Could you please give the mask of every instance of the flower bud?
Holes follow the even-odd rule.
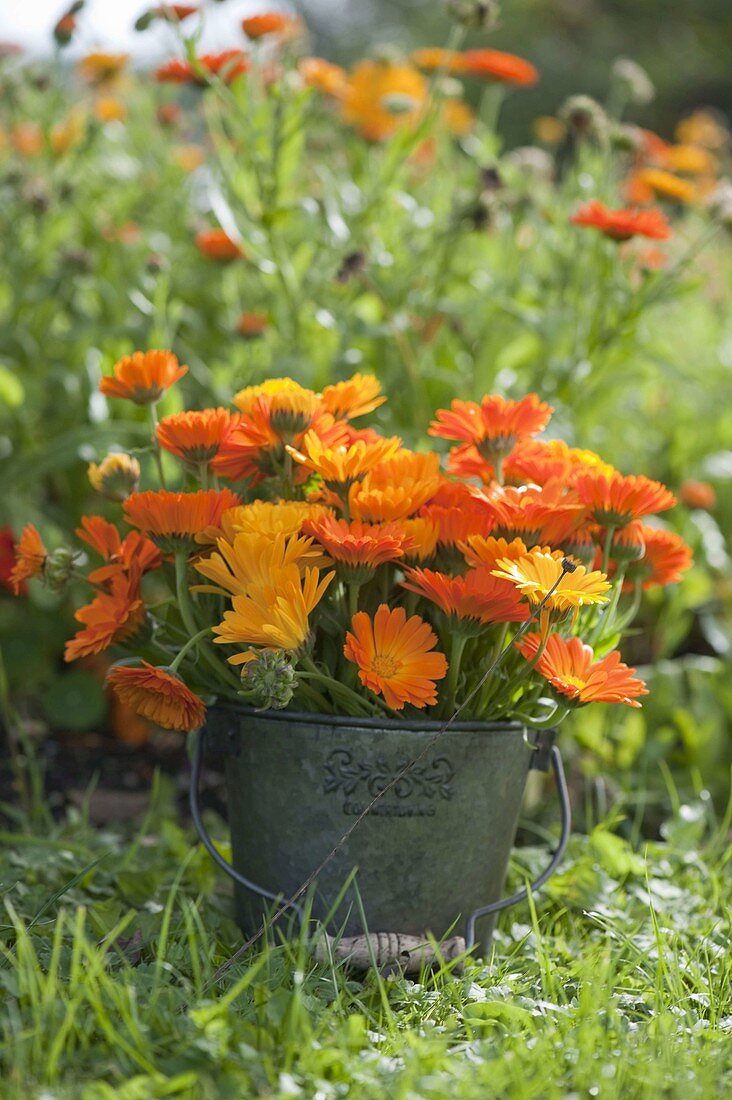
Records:
[[[615,81],[630,102],[642,106],[651,103],[655,97],[656,89],[647,72],[637,63],[631,59],[619,56],[613,63],[611,72]]]
[[[136,491],[139,484],[141,469],[137,459],[125,453],[109,453],[99,465],[91,463],[88,469],[88,477],[93,488],[108,499],[113,501],[122,502],[132,493]]]
[[[603,143],[608,136],[609,120],[603,107],[592,97],[585,95],[572,95],[565,100],[558,112],[558,118],[567,125],[569,131],[575,138],[580,139],[596,140]]]
[[[282,650],[264,650],[242,667],[242,685],[248,697],[255,706],[264,709],[284,709],[291,701],[297,685],[295,673],[287,654]]]
[[[493,28],[497,24],[500,13],[500,5],[498,0],[447,0],[447,8],[448,12],[456,22],[469,29],[488,30]]]
[[[43,566],[43,579],[47,587],[53,591],[59,592],[65,588],[71,575],[74,565],[76,555],[72,550],[66,547],[60,547],[48,553]]]

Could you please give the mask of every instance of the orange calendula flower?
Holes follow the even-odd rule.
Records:
[[[223,512],[239,504],[241,499],[229,489],[201,491],[190,493],[163,490],[134,493],[122,504],[126,521],[149,535],[162,550],[169,552],[188,546],[197,535],[208,527],[219,526]]]
[[[78,70],[83,79],[95,86],[105,86],[115,82],[126,67],[129,60],[129,54],[120,54],[101,52],[93,52],[82,58],[78,64]]]
[[[253,311],[245,311],[239,317],[237,324],[237,330],[241,336],[247,339],[253,339],[262,335],[269,325],[269,317],[266,313]]]
[[[222,537],[232,543],[234,538],[240,532],[265,535],[273,539],[277,535],[289,536],[300,533],[304,522],[309,519],[321,519],[330,513],[326,506],[299,501],[266,501],[258,500],[246,505],[242,505],[227,510],[222,514],[220,527],[209,529],[196,538],[199,542],[213,542]]]
[[[685,204],[693,202],[697,196],[696,186],[690,181],[683,179],[664,169],[647,167],[638,170],[628,182],[627,195],[630,201],[646,203],[658,198]]]
[[[524,439],[516,446],[504,464],[504,476],[507,483],[517,485],[529,482],[542,487],[550,482],[571,487],[577,474],[588,469],[601,471],[608,474],[613,474],[613,467],[606,463],[593,451],[571,447],[562,440],[548,440]]]
[[[380,383],[375,376],[357,373],[349,379],[326,386],[320,396],[322,408],[338,419],[354,419],[372,412],[386,401],[386,397],[382,396]]]
[[[138,351],[119,360],[113,368],[113,375],[101,379],[99,389],[105,396],[129,399],[139,405],[156,403],[170,387],[187,373],[189,367],[179,365],[177,357],[171,352],[166,350],[154,350],[145,352]]]
[[[501,537],[471,535],[459,548],[464,555],[468,564],[472,566],[488,566],[494,568],[498,560],[503,559],[517,560],[528,554],[529,549],[519,537],[509,541]]]
[[[522,622],[529,618],[529,610],[516,588],[493,575],[488,567],[470,568],[465,575],[456,577],[426,569],[413,569],[408,571],[402,586],[432,602],[453,619],[451,626],[454,631],[474,633],[477,625],[484,626],[499,623],[511,623]]]
[[[637,235],[652,239],[665,240],[671,236],[671,228],[664,214],[657,210],[638,211],[630,209],[612,210],[599,201],[592,201],[580,207],[570,220],[573,225],[596,228],[605,236],[617,242],[626,241]]]
[[[205,713],[203,701],[172,673],[143,661],[141,667],[114,666],[107,675],[107,682],[121,701],[129,705],[138,713],[162,728],[187,732],[197,729],[203,724]]]
[[[259,412],[265,414],[273,431],[284,440],[303,433],[312,423],[320,408],[318,395],[289,378],[275,378],[255,386],[246,387],[233,397],[233,403],[247,416],[256,417]]]
[[[428,517],[420,516],[401,520],[400,524],[411,543],[410,548],[405,550],[405,559],[411,563],[417,562],[422,563],[432,558],[437,551],[439,532],[439,525]]]
[[[342,67],[319,57],[305,57],[298,62],[298,71],[305,85],[335,98],[341,98],[345,92],[348,84],[348,75]]]
[[[621,527],[633,520],[666,510],[674,506],[676,502],[672,493],[663,485],[642,475],[625,476],[617,472],[609,476],[599,472],[589,471],[578,475],[575,481],[575,488],[581,502],[587,507],[596,523],[604,527]]]
[[[626,576],[628,584],[637,581],[641,581],[645,589],[677,583],[693,563],[692,551],[682,538],[675,532],[640,524],[643,543],[643,555],[628,566]]]
[[[515,86],[534,86],[539,80],[539,70],[532,64],[524,59],[512,54],[491,49],[476,49],[463,51],[461,71],[468,75]]]
[[[351,621],[352,632],[347,632],[344,653],[347,659],[357,665],[361,682],[372,691],[383,696],[389,706],[394,710],[400,710],[408,703],[420,709],[437,701],[436,681],[445,677],[448,666],[444,654],[433,651],[438,639],[431,627],[418,616],[408,617],[404,608],[391,609],[385,604],[381,604],[372,619],[364,612],[356,612]]]
[[[157,438],[161,447],[194,466],[208,465],[227,441],[238,422],[238,417],[221,407],[195,411],[189,411],[171,415],[162,419],[156,429]]]
[[[327,516],[320,520],[305,521],[303,532],[315,538],[328,554],[341,568],[347,580],[364,582],[379,565],[402,558],[407,550],[412,548],[412,544],[401,524],[395,523],[372,525],[356,520],[350,523],[345,520]]]
[[[172,3],[159,5],[152,9],[149,14],[152,18],[161,19],[169,22],[178,23],[183,21],[192,15],[197,14],[199,10],[197,6],[193,5]]]
[[[256,40],[267,36],[290,37],[297,36],[303,32],[303,24],[300,18],[281,12],[268,12],[244,18],[241,23],[242,29],[249,39]]]
[[[81,526],[75,532],[78,538],[92,548],[103,559],[106,564],[90,573],[88,577],[89,581],[96,584],[105,584],[121,572],[140,576],[161,566],[162,558],[160,550],[149,538],[137,531],[129,532],[123,540],[115,525],[99,516],[83,516],[81,522]]]
[[[464,55],[458,51],[449,50],[439,47],[425,47],[414,51],[411,55],[411,61],[418,68],[430,72],[441,70],[446,73],[457,74],[465,71]]]
[[[20,594],[26,580],[41,574],[48,554],[47,550],[35,526],[30,522],[24,528],[18,541],[15,554],[15,562],[9,576],[9,583],[16,595]]]
[[[197,233],[195,240],[196,246],[201,253],[209,259],[221,262],[227,262],[246,257],[245,253],[238,243],[231,239],[227,233],[221,228],[203,229]]]
[[[408,65],[396,64],[385,61],[364,60],[358,63],[351,73],[341,101],[344,121],[356,126],[367,140],[377,141],[387,139],[399,129],[416,123],[427,100],[428,86],[424,77],[417,69]]]
[[[363,477],[375,467],[394,456],[401,445],[401,441],[398,437],[380,438],[376,441],[368,443],[359,440],[348,446],[329,447],[323,443],[318,434],[311,430],[305,434],[301,452],[289,446],[288,451],[297,462],[321,476],[327,488],[335,492],[349,488],[351,484]]]
[[[485,396],[479,404],[472,401],[453,400],[450,410],[439,409],[428,430],[430,435],[464,442],[476,446],[481,456],[495,463],[506,457],[520,440],[528,438],[545,428],[553,411],[549,405],[540,401],[537,395],[532,393],[517,401],[505,399],[496,395]]]
[[[487,504],[491,517],[491,534],[508,539],[521,538],[529,548],[540,544],[561,545],[586,521],[586,509],[573,491],[565,491],[560,483],[549,481],[541,488],[533,486],[496,488],[487,498]]]
[[[310,633],[309,617],[335,575],[332,571],[321,578],[319,569],[306,567],[303,575],[297,565],[289,565],[272,575],[270,582],[260,587],[251,587],[246,594],[233,596],[232,610],[225,613],[223,622],[213,628],[214,641],[221,644],[252,646],[281,649],[292,652],[301,648]],[[243,664],[252,658],[250,652],[244,651],[227,658],[232,665]]]
[[[717,500],[716,492],[713,486],[707,482],[687,478],[681,485],[679,495],[682,502],[689,508],[711,511],[715,508]]]
[[[122,642],[134,636],[144,620],[145,610],[139,591],[139,574],[136,570],[132,576],[118,569],[109,579],[109,589],[99,592],[90,603],[76,612],[74,617],[85,626],[65,646],[65,660],[68,662],[102,652],[113,644]]]
[[[313,559],[323,558],[317,548],[313,549],[313,539],[295,534],[288,536],[281,534],[271,535],[259,532],[241,532],[236,534],[231,542],[223,538],[217,540],[217,552],[206,558],[199,559],[195,564],[196,571],[215,582],[216,587],[198,586],[198,590],[234,595],[244,595],[271,584],[273,579],[289,566],[295,565],[301,573],[309,566],[318,565]]]
[[[572,572],[563,572],[563,556],[560,550],[552,553],[536,549],[518,560],[500,559],[492,572],[495,577],[512,582],[520,593],[528,598],[531,604],[538,604],[545,600],[558,580],[558,585],[547,601],[544,610],[562,613],[588,605],[607,602],[606,593],[611,587],[604,573],[597,571],[588,572],[584,566],[577,564]]]
[[[618,652],[614,651],[599,660],[595,660],[593,649],[576,637],[565,639],[556,634],[551,634],[536,665],[538,671],[562,697],[576,705],[582,705],[593,702],[619,703],[638,708],[642,705],[636,699],[648,693],[645,683],[634,675],[636,670],[622,663]],[[527,660],[534,660],[541,649],[543,638],[538,632],[524,637],[516,646]]]
[[[389,460],[376,467],[366,475],[363,481],[352,486],[349,495],[349,511],[354,518],[379,523],[404,519],[415,513],[435,495],[442,481],[439,465],[439,456],[433,453],[425,454],[400,450]]]
[[[233,49],[216,54],[207,54],[199,56],[194,63],[180,59],[173,59],[158,68],[154,78],[159,82],[186,84],[207,85],[213,77],[230,84],[250,69],[250,60],[242,50]]]

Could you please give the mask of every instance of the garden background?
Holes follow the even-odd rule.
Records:
[[[453,396],[536,391],[555,406],[555,434],[671,486],[683,503],[669,522],[693,547],[696,563],[681,585],[647,593],[638,627],[623,646],[652,689],[641,711],[608,707],[579,712],[562,731],[578,829],[561,877],[500,925],[495,962],[429,978],[354,981],[339,968],[312,965],[301,944],[277,940],[215,978],[238,942],[225,887],[192,841],[184,810],[186,759],[180,736],[157,732],[116,709],[104,688],[104,661],[68,666],[61,656],[80,598],[32,584],[22,598],[0,594],[4,753],[2,886],[6,902],[0,982],[6,993],[3,1054],[9,1096],[45,1089],[55,1096],[317,1095],[396,1096],[707,1095],[730,1079],[729,780],[732,762],[729,532],[732,513],[732,271],[724,208],[710,201],[728,170],[732,15],[723,0],[599,4],[590,0],[505,3],[495,32],[469,32],[463,45],[512,50],[538,65],[541,81],[495,102],[481,85],[464,91],[483,128],[473,137],[438,134],[442,173],[408,162],[415,149],[400,133],[376,153],[296,90],[279,102],[219,97],[152,81],[152,59],[132,75],[79,72],[75,61],[101,43],[84,39],[84,11],[70,45],[33,58],[4,57],[0,191],[0,445],[5,563],[25,522],[34,522],[52,548],[67,545],[82,513],[97,504],[86,467],[122,446],[148,460],[144,411],[132,424],[98,394],[99,378],[134,348],[172,347],[191,373],[164,409],[228,400],[236,388],[287,373],[317,389],[356,370],[375,371],[391,399],[378,424],[417,446],[426,416]],[[692,201],[668,203],[675,234],[661,269],[567,225],[579,201],[597,194],[618,206],[637,149],[605,138],[575,145],[562,103],[579,92],[672,142],[710,151],[707,173],[678,172],[699,187]],[[448,39],[454,22],[437,3],[304,4],[310,52],[348,66],[373,51],[391,59]],[[513,878],[542,865],[538,843],[553,827],[551,791],[533,790]],[[245,240],[255,262],[218,264],[197,247],[197,233],[217,225]],[[651,101],[630,103],[611,70],[618,55],[640,62],[657,90]],[[713,149],[676,127],[700,108],[721,137]],[[219,775],[207,777],[211,822],[221,838]],[[166,26],[157,31],[161,60],[184,51]],[[278,169],[270,179],[250,168],[269,164],[272,132],[280,136]],[[495,163],[502,186],[480,171]]]

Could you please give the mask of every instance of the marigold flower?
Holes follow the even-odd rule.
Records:
[[[382,695],[393,710],[401,710],[407,702],[419,709],[437,702],[436,682],[446,675],[448,665],[444,654],[433,651],[438,639],[430,626],[417,615],[408,618],[404,608],[391,609],[385,604],[381,604],[372,619],[364,612],[356,612],[351,621],[352,632],[347,632],[344,653],[347,659],[357,665],[361,682],[372,691]]]
[[[298,71],[305,85],[335,98],[341,98],[345,92],[348,84],[348,75],[342,67],[319,57],[304,57],[298,63]]]
[[[127,117],[127,109],[124,103],[120,100],[111,96],[106,96],[98,98],[94,106],[94,113],[97,120],[103,123],[108,123],[122,121]]]
[[[613,467],[606,463],[594,452],[590,450],[571,447],[562,440],[545,440],[527,439],[517,444],[504,464],[503,473],[508,484],[520,484],[529,482],[539,486],[544,486],[551,482],[571,487],[577,474],[587,469],[602,471],[609,475],[613,473]]]
[[[171,150],[171,155],[174,162],[180,167],[182,171],[188,174],[192,173],[204,163],[206,158],[205,150],[199,145],[191,143],[178,146]]]
[[[239,317],[237,324],[237,330],[240,335],[248,339],[252,339],[262,335],[269,325],[269,318],[266,313],[253,311],[245,311]]]
[[[64,656],[67,662],[102,652],[112,644],[126,641],[136,633],[144,620],[145,610],[139,591],[139,575],[136,571],[130,575],[118,569],[109,579],[109,589],[99,592],[90,603],[76,612],[74,617],[85,626],[66,644]]]
[[[496,395],[485,396],[480,403],[456,399],[452,401],[450,410],[440,409],[428,430],[430,435],[464,442],[476,446],[482,457],[494,462],[499,461],[507,456],[519,440],[525,439],[544,429],[553,411],[549,405],[540,401],[537,395],[532,393],[517,401],[508,400]]]
[[[303,32],[303,24],[300,18],[281,12],[268,12],[244,18],[241,23],[242,29],[249,39],[256,40],[267,36],[274,35],[287,38],[299,35]]]
[[[177,549],[186,547],[197,535],[208,527],[220,525],[222,513],[240,503],[240,498],[229,489],[217,490],[204,490],[191,493],[162,490],[134,493],[122,504],[126,521],[149,535],[164,551],[173,552]]]
[[[527,87],[535,85],[539,79],[539,71],[534,65],[524,59],[509,53],[490,49],[474,49],[463,52],[462,57],[461,71],[468,75],[510,85]]]
[[[102,86],[114,83],[126,67],[129,60],[129,54],[119,53],[119,54],[97,51],[87,55],[78,62],[78,70],[83,79],[95,86]]]
[[[245,594],[233,596],[232,610],[225,613],[223,622],[213,628],[215,642],[222,644],[234,644],[297,651],[305,643],[309,633],[309,616],[317,605],[335,575],[332,571],[321,578],[318,568],[307,567],[302,576],[297,565],[289,565],[273,575],[271,582],[260,588],[252,588]],[[252,658],[250,651],[228,657],[229,663],[236,665],[245,663]]]
[[[637,235],[652,239],[665,240],[671,236],[671,228],[664,214],[657,210],[636,211],[631,209],[611,210],[599,201],[592,201],[580,207],[570,220],[573,225],[596,228],[605,236],[617,242],[626,241]]]
[[[580,500],[587,507],[596,523],[603,527],[620,527],[631,521],[669,509],[676,503],[674,496],[665,486],[642,475],[625,476],[617,472],[609,476],[599,472],[588,471],[578,475],[575,482],[575,488]]]
[[[425,454],[400,450],[388,461],[376,467],[366,475],[362,482],[352,485],[349,494],[349,511],[354,518],[377,523],[404,519],[415,513],[435,495],[442,481],[439,465],[439,456],[433,453]]]
[[[713,486],[707,482],[691,479],[687,479],[680,485],[679,496],[682,502],[689,508],[711,511],[715,508],[717,499]]]
[[[485,625],[522,622],[529,618],[529,610],[515,586],[497,578],[488,567],[471,568],[464,576],[453,576],[427,569],[416,568],[408,571],[402,586],[435,604],[446,614],[453,617],[452,629],[461,633],[466,629],[471,633],[476,624]]]
[[[364,476],[376,466],[392,457],[400,447],[401,441],[398,437],[382,438],[369,444],[359,440],[349,446],[326,446],[315,431],[310,430],[305,435],[300,452],[289,446],[288,451],[297,462],[320,475],[328,488],[335,492],[349,488],[351,484]]]
[[[439,71],[454,74],[459,74],[465,71],[464,55],[460,52],[449,50],[439,47],[424,47],[411,52],[410,59],[417,68],[430,72]]]
[[[231,239],[227,233],[221,228],[203,229],[197,233],[195,240],[196,246],[201,253],[209,259],[221,262],[228,262],[241,258],[245,258],[245,253],[238,243]]]
[[[465,542],[459,548],[464,555],[467,563],[472,566],[489,566],[494,569],[497,561],[504,559],[517,560],[527,555],[529,550],[521,538],[517,538],[510,540],[500,537],[475,535],[470,535]]]
[[[162,419],[156,429],[157,440],[161,447],[193,466],[208,465],[227,441],[238,422],[238,417],[232,414],[225,408],[219,407],[196,411],[190,411],[173,414]]]
[[[9,583],[16,595],[20,595],[25,581],[42,573],[48,552],[36,528],[32,523],[28,523],[22,531],[16,547],[15,562],[9,576]]]
[[[644,547],[643,556],[629,565],[626,572],[627,583],[642,581],[644,589],[677,583],[693,563],[692,551],[682,538],[674,532],[642,524],[641,528]]]
[[[260,589],[270,584],[286,567],[295,565],[302,574],[307,566],[318,565],[313,559],[323,558],[317,548],[313,549],[313,538],[278,533],[274,535],[258,532],[242,532],[235,534],[231,543],[223,537],[217,540],[217,552],[195,562],[195,570],[214,582],[216,587],[198,586],[198,590],[234,595],[246,595],[253,589]]]
[[[81,522],[81,526],[75,532],[78,538],[97,552],[107,564],[89,573],[88,578],[92,584],[105,584],[120,571],[141,576],[148,572],[159,568],[162,563],[162,556],[158,547],[143,534],[137,531],[130,532],[122,539],[115,525],[99,516],[83,516]]]
[[[367,524],[357,520],[350,522],[327,515],[323,519],[306,521],[303,526],[304,533],[315,538],[333,560],[340,566],[348,580],[364,582],[376,568],[382,564],[403,558],[406,551],[412,548],[412,543],[400,523]]]
[[[206,710],[201,699],[187,688],[183,682],[167,671],[143,661],[141,667],[115,666],[107,673],[107,682],[121,701],[129,705],[138,713],[162,728],[187,732],[197,729],[203,724]]]
[[[686,144],[691,144],[715,151],[723,149],[729,140],[729,131],[712,111],[701,109],[684,118],[676,126],[676,136],[679,141]]]
[[[607,602],[606,593],[611,587],[604,573],[597,571],[588,571],[583,565],[576,565],[573,572],[563,572],[563,556],[561,551],[550,553],[535,548],[527,555],[516,560],[500,559],[492,572],[495,577],[512,582],[521,593],[533,604],[539,604],[545,599],[557,581],[558,585],[545,604],[545,609],[562,613],[588,605]]]
[[[697,195],[695,184],[678,177],[672,173],[663,169],[649,167],[640,169],[631,178],[628,184],[627,195],[630,201],[645,203],[652,201],[654,197],[684,204],[692,203]]]
[[[89,482],[96,491],[110,500],[120,502],[137,489],[141,473],[140,464],[136,458],[123,452],[114,452],[106,455],[100,464],[90,463],[87,471]]]
[[[437,492],[419,512],[420,517],[427,518],[438,526],[438,542],[444,547],[456,547],[473,534],[489,535],[494,522],[488,502],[485,497],[477,492],[473,492],[469,486],[461,482],[443,482]]]
[[[250,69],[250,60],[245,53],[237,49],[232,49],[216,54],[204,54],[195,59],[195,64],[183,59],[172,59],[158,68],[154,78],[159,82],[163,82],[206,86],[213,77],[221,79],[228,85]]]
[[[119,360],[113,368],[113,375],[101,379],[99,389],[105,396],[129,399],[139,405],[156,403],[170,387],[188,372],[188,367],[179,365],[177,357],[171,352],[166,350],[153,350],[145,352],[138,351]]]
[[[338,419],[355,419],[373,411],[387,400],[380,394],[381,387],[378,379],[373,375],[357,373],[349,379],[326,386],[320,396],[322,408]]]
[[[220,527],[209,529],[196,538],[200,542],[213,542],[222,537],[233,543],[234,536],[241,532],[266,535],[272,538],[280,534],[286,536],[300,533],[304,522],[309,519],[320,519],[329,514],[329,510],[325,506],[301,501],[266,501],[258,500],[246,505],[241,505],[227,510],[222,514]]]
[[[487,506],[491,519],[491,534],[509,539],[520,538],[530,547],[540,544],[560,545],[586,521],[586,510],[574,492],[565,490],[558,482],[548,482],[541,488],[530,486],[497,488],[487,497]]]
[[[427,99],[428,85],[422,74],[412,66],[395,64],[385,61],[364,60],[357,64],[350,74],[341,102],[344,121],[355,125],[367,140],[377,141],[387,139],[400,128],[415,124]]]
[[[711,175],[715,173],[718,166],[716,158],[706,149],[694,144],[667,145],[662,158],[664,167],[670,171],[691,175]]]
[[[319,397],[311,390],[306,389],[290,378],[279,378],[269,380],[261,384],[244,388],[233,397],[233,402],[246,416],[255,416],[259,410],[265,411],[270,425],[276,434],[283,439],[289,440],[305,431],[312,423],[320,407]]]
[[[405,547],[405,559],[410,562],[416,562],[423,563],[434,556],[438,547],[439,529],[438,523],[426,516],[419,516],[401,520],[400,524],[411,544],[407,550]]]
[[[637,697],[648,693],[645,683],[634,675],[636,670],[622,663],[618,652],[614,651],[599,660],[594,660],[594,650],[576,637],[565,639],[556,634],[551,634],[546,642],[546,647],[537,661],[536,668],[560,695],[578,706],[593,702],[620,703],[639,708]],[[535,660],[543,641],[541,633],[533,633],[526,636],[515,645],[527,660]]]

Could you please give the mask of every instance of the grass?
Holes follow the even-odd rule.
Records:
[[[4,906],[0,936],[2,1099],[146,1100],[158,1097],[318,1097],[462,1098],[641,1097],[708,1097],[732,1087],[732,956],[729,951],[730,816],[718,821],[707,798],[679,805],[664,829],[665,839],[634,848],[626,838],[630,826],[618,817],[573,838],[563,871],[543,896],[503,917],[490,961],[470,963],[461,975],[446,969],[416,981],[370,974],[361,982],[335,967],[314,964],[300,940],[282,941],[275,935],[215,983],[212,975],[242,941],[230,919],[227,888],[187,831],[174,823],[164,784],[138,829],[91,828],[82,809],[56,825],[14,814],[13,832],[4,834],[0,868]],[[521,867],[532,871],[546,856],[539,850],[521,849]]]

